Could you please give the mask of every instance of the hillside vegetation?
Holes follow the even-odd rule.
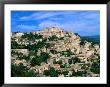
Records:
[[[38,31],[32,32],[27,32],[23,33],[19,32],[13,32],[11,35],[11,76],[14,77],[96,77],[100,76],[100,44],[99,46],[100,41],[98,41],[89,37],[81,37],[77,34],[72,32],[69,32],[65,31],[59,27],[50,27]]]

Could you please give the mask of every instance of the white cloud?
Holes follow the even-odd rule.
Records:
[[[51,21],[44,21],[38,25],[40,28],[50,27],[55,26],[55,25],[60,26],[60,23]]]
[[[19,19],[24,20],[29,19],[29,17],[25,16],[24,16]]]
[[[66,31],[78,32],[76,33],[81,32],[81,33],[84,32],[90,34],[90,33],[94,33],[95,32],[96,33],[97,32],[97,34],[100,33],[96,31],[98,31],[100,30],[98,25],[96,26],[94,26],[86,22],[81,21],[77,20],[79,21],[73,21],[61,23],[57,22],[49,21],[45,21],[41,22],[38,26],[42,29],[46,27],[49,27],[57,25],[58,26],[62,28]]]
[[[80,17],[81,17],[85,19],[95,19],[93,18],[98,19],[100,18],[100,11],[91,11],[87,12],[89,11],[82,13],[81,12]]]
[[[42,12],[34,12],[33,14],[26,16],[20,17],[20,20],[30,20],[31,19],[32,20],[37,18],[41,16],[42,14]]]
[[[71,21],[72,22],[66,22],[62,23],[50,21],[45,21],[41,22],[38,26],[41,28],[50,27],[54,26],[58,26],[62,28],[66,31],[70,31],[75,32],[82,30],[79,28],[87,25],[85,23],[75,22],[75,23]]]
[[[19,19],[22,20],[34,20],[47,18],[59,15],[70,14],[75,14],[77,12],[68,11],[70,12],[59,11],[61,12],[56,11],[58,12],[53,11],[55,12],[51,11],[46,11],[48,12],[45,11],[43,12],[36,12],[28,16],[24,16]]]
[[[42,29],[46,27],[51,27],[51,26],[54,26],[57,25],[64,29],[64,30],[66,30],[66,31],[72,31],[73,32],[81,33],[82,34],[84,32],[89,34],[91,33],[92,36],[92,33],[98,34],[100,29],[100,14],[99,11],[86,11],[84,12],[82,11],[82,12],[81,11],[68,11],[68,12],[65,12],[65,11],[56,11],[56,12],[55,11],[40,11],[40,12],[34,12],[34,13],[28,16],[24,16],[20,18],[21,20],[29,20],[29,21],[36,20],[37,23],[40,23],[37,26],[28,26],[28,25],[22,25],[23,26],[19,25],[20,28],[22,28],[22,29],[29,29],[30,30],[30,29],[36,29],[36,28]],[[41,20],[41,19],[45,19],[45,20]],[[45,19],[46,17],[47,19]]]
[[[91,13],[91,14],[85,16],[85,18],[92,19],[101,17],[100,16],[100,14],[95,13]]]
[[[63,18],[59,17],[61,18],[57,17],[51,17],[53,18],[49,18],[49,20],[54,21],[61,21],[65,19]]]
[[[21,25],[23,24],[19,25],[16,27],[23,29],[35,29],[36,27],[37,26],[25,25]]]

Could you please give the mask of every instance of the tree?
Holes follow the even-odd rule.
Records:
[[[56,64],[56,60],[54,58],[53,63],[54,64]]]
[[[58,74],[61,73],[60,71],[56,70],[52,67],[50,67],[49,70],[44,70],[43,74],[47,76],[54,77],[58,77]]]
[[[32,58],[30,62],[32,66],[39,65],[43,62],[47,62],[47,60],[50,56],[49,53],[43,52],[39,55],[41,56],[37,56],[33,58]]]
[[[64,74],[64,76],[68,75],[69,71],[66,70],[66,71],[61,72]]]
[[[61,63],[60,68],[65,68],[65,66],[66,65],[62,64]]]
[[[62,64],[62,60],[56,61],[54,58],[53,63],[54,64],[60,64],[61,65]]]
[[[60,71],[62,70],[57,70],[55,71],[59,74],[58,75],[63,73]]]
[[[72,64],[72,59],[69,59],[68,62],[70,64]]]
[[[53,49],[49,51],[53,54],[57,54],[57,51]]]
[[[11,43],[11,49],[15,49],[19,48],[19,44],[15,41],[12,40]]]
[[[51,75],[50,74],[50,71],[48,70],[44,70],[43,74],[47,76]]]
[[[60,60],[56,62],[59,62],[57,63],[61,65],[62,64],[62,60]]]
[[[67,51],[62,51],[61,54],[64,55],[68,57],[71,55],[72,55],[74,54],[70,51],[72,50],[65,50]]]
[[[77,33],[73,33],[77,36],[79,36],[79,34]]]
[[[26,38],[29,40],[34,41],[36,39],[42,39],[44,37],[41,35],[35,34],[34,36],[34,34],[30,32],[29,34],[25,33],[24,32],[24,36],[23,34],[21,38],[25,39]]]
[[[64,37],[60,37],[59,40],[64,40]]]
[[[86,70],[82,71],[79,71],[75,72],[75,70],[71,70],[74,72],[72,72],[72,76],[74,76],[78,77],[78,76],[82,77],[86,77],[87,75],[87,71]]]
[[[46,46],[46,49],[51,47],[51,44],[50,43],[46,43],[45,48]]]
[[[32,70],[29,70],[25,73],[26,77],[36,77],[38,73],[34,73],[36,72]]]
[[[93,62],[90,69],[92,73],[93,71],[95,74],[99,74],[100,72],[100,64],[96,62]]]
[[[11,76],[14,77],[34,77],[38,74],[36,73],[32,70],[31,70],[22,64],[17,65],[15,64],[11,64]]]
[[[42,62],[47,62],[47,59],[51,56],[48,54],[50,53],[42,52],[39,57],[40,58]]]
[[[36,51],[41,48],[45,46],[47,44],[43,41],[39,41],[37,42],[39,43],[35,44],[30,45],[30,44],[26,47],[31,51]]]
[[[79,63],[80,61],[80,59],[76,57],[73,57],[67,61],[69,62],[67,63],[72,64]]]
[[[22,60],[23,58],[23,53],[19,52],[21,53],[17,52],[17,57],[18,55],[17,59]]]
[[[72,58],[72,60],[73,64],[81,62],[80,61],[80,59],[76,57],[74,58]]]
[[[59,38],[55,35],[52,36],[48,38],[50,41],[57,41],[58,39]]]
[[[40,65],[42,61],[39,57],[34,57],[36,58],[32,58],[32,60],[30,62],[32,66],[39,65]]]
[[[84,45],[85,43],[85,41],[81,40],[80,45]]]
[[[24,60],[28,61],[30,60],[30,56],[23,55],[22,59],[26,59]]]
[[[58,77],[58,74],[56,70],[52,67],[51,67],[49,71],[50,71],[50,76],[53,77]]]

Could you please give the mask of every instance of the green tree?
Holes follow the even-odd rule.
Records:
[[[92,73],[93,71],[95,74],[99,74],[100,72],[100,64],[96,62],[93,62],[90,69]]]
[[[60,64],[61,65],[62,64],[62,60],[56,61],[54,58],[53,63],[54,64]]]
[[[35,41],[35,39],[42,39],[44,37],[42,35],[34,34],[32,32],[28,33],[30,34],[24,33],[24,36],[23,34],[21,38],[25,39],[26,38],[28,40]]]
[[[69,59],[68,62],[70,64],[72,64],[72,59]]]
[[[17,42],[12,40],[11,43],[11,49],[17,49],[19,46]]]
[[[42,61],[38,56],[34,58],[32,58],[30,62],[32,66],[39,65],[40,65]]]
[[[74,54],[70,51],[72,50],[65,50],[67,51],[62,51],[61,54],[64,55],[68,57],[71,55],[72,55]]]
[[[80,59],[76,57],[74,58],[72,58],[72,60],[73,64],[81,62],[80,61]]]
[[[22,59],[26,59],[24,60],[28,61],[30,60],[30,56],[23,55]]]
[[[50,74],[50,71],[48,70],[44,70],[43,74],[47,76],[51,75]]]
[[[57,70],[55,71],[59,74],[58,75],[63,73],[60,71],[62,70]]]
[[[48,38],[50,41],[57,41],[59,38],[55,35],[52,36]]]
[[[58,74],[56,70],[52,67],[51,67],[49,71],[50,71],[50,76],[53,77],[58,77]]]
[[[47,62],[47,59],[51,56],[48,54],[50,53],[42,52],[39,57],[43,62]]]
[[[82,71],[79,71],[75,72],[75,70],[71,70],[74,72],[72,72],[72,76],[78,77],[78,76],[82,77],[86,77],[87,75],[87,71],[86,70]]]
[[[46,43],[45,45],[46,49],[51,47],[51,44],[50,43]]]
[[[49,51],[53,54],[57,54],[57,51],[53,49]]]
[[[67,61],[69,62],[67,63],[72,64],[79,63],[80,61],[80,59],[76,57],[73,57]]]
[[[32,70],[28,70],[25,74],[26,77],[35,77],[39,74],[38,73],[34,73],[36,72]]]
[[[15,64],[11,64],[11,76],[14,77],[34,77],[38,74],[36,73],[32,70],[31,70],[22,64],[17,65]]]
[[[66,70],[66,71],[61,72],[64,74],[64,76],[68,75],[69,71]]]

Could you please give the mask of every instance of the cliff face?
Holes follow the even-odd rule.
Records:
[[[69,74],[69,72],[65,75],[64,73],[63,75],[63,70],[70,71],[70,73],[74,73],[73,70],[75,70],[75,72],[81,71],[85,71],[88,73],[81,75],[92,76],[99,76],[99,70],[98,72],[92,71],[92,69],[91,68],[93,63],[96,62],[99,64],[100,56],[100,48],[99,44],[92,44],[92,42],[84,41],[82,43],[80,36],[72,32],[68,32],[58,27],[52,27],[50,28],[46,28],[42,30],[33,32],[21,33],[12,33],[11,40],[12,38],[12,57],[15,57],[15,61],[18,60],[26,60],[23,55],[25,55],[26,53],[24,54],[21,52],[22,53],[20,57],[19,55],[18,57],[19,53],[18,54],[14,51],[18,51],[16,49],[22,50],[25,49],[27,50],[29,59],[27,61],[27,66],[32,68],[29,69],[33,69],[35,72],[40,73],[37,75],[43,74],[40,76],[46,76],[44,73],[45,70],[48,70],[49,72],[49,67],[52,67],[56,70],[60,70],[61,72],[62,73],[57,75],[60,76],[69,76],[73,75],[74,76],[73,74]],[[46,61],[39,62],[41,63],[39,64],[34,64],[34,66],[30,66],[32,65],[32,62],[31,62],[34,57],[35,59],[37,55],[38,56],[42,55],[43,52],[48,53],[49,56]],[[83,66],[85,66],[84,68],[83,70]],[[16,64],[16,63],[17,62],[13,63]],[[100,68],[99,66],[98,69]],[[52,75],[47,75],[50,76]]]

